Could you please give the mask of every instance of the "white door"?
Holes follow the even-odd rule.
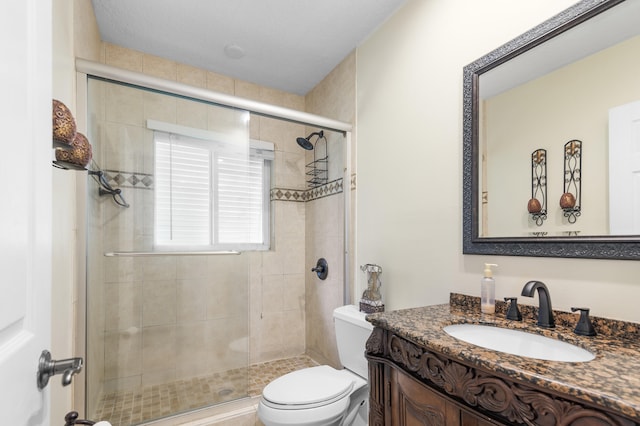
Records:
[[[3,0],[0,16],[0,129],[0,425],[49,425],[49,392],[37,389],[36,376],[40,352],[50,346],[51,227],[51,77],[51,0]]]
[[[612,108],[609,112],[609,211],[610,233],[616,235],[640,234],[640,101],[638,101]]]

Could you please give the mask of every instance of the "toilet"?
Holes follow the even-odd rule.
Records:
[[[341,425],[364,426],[368,424],[368,402],[369,394],[367,361],[364,354],[366,341],[374,328],[365,319],[366,314],[359,311],[358,307],[351,305],[336,308],[333,313],[337,344],[340,361],[345,368],[338,370],[326,365],[302,369],[282,376],[269,383],[264,389],[258,407],[258,416],[265,426],[326,426]]]

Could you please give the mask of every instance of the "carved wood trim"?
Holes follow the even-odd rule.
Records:
[[[419,406],[409,399],[405,397],[401,397],[399,402],[401,407],[399,411],[400,413],[400,423],[403,425],[409,424],[407,420],[403,417],[405,412],[412,413],[413,417],[420,420],[424,425],[433,426],[445,426],[445,419],[443,414],[435,407],[428,405]]]
[[[384,349],[384,339],[385,333],[383,329],[375,327],[368,339],[366,343],[365,350],[366,348],[366,353],[371,354],[378,355],[383,353]]]
[[[384,365],[376,362],[369,361],[369,380],[370,384],[369,399],[369,426],[384,426],[385,414],[385,401],[387,397],[385,394],[385,382]]]
[[[468,366],[439,354],[424,349],[391,333],[376,333],[376,329],[367,343],[367,354],[384,354],[402,369],[443,393],[451,396],[469,406],[489,414],[510,424],[539,425],[559,425],[584,424],[625,426],[638,424],[630,420],[586,405],[549,394],[535,388],[513,382],[493,374]],[[384,349],[378,346],[386,340]]]

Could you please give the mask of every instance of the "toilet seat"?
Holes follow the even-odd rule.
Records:
[[[337,370],[329,366],[322,365],[292,372],[275,379],[264,388],[262,402],[272,408],[284,410],[296,410],[313,408],[328,405],[349,396],[354,387],[355,377],[344,370]]]

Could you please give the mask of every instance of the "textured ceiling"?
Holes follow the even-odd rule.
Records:
[[[247,81],[297,94],[304,95],[318,83],[356,47],[398,9],[407,0],[92,0],[101,36],[104,41]],[[240,58],[233,58],[238,53],[245,54]]]

